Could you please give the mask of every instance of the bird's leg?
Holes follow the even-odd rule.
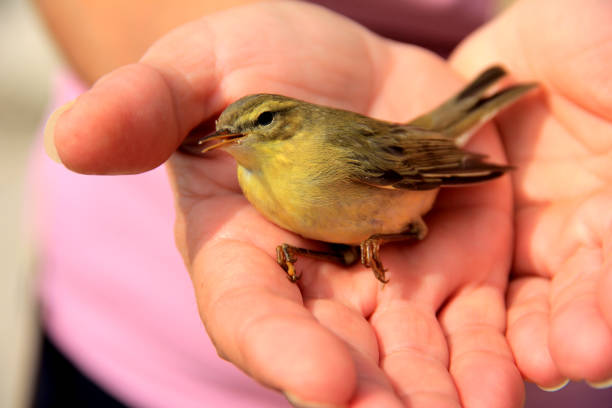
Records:
[[[379,253],[380,245],[389,242],[411,239],[416,239],[421,240],[427,235],[427,226],[420,218],[410,224],[407,230],[401,233],[395,234],[376,234],[371,236],[362,242],[360,246],[361,254],[361,261],[364,266],[371,268],[376,278],[383,283],[389,282],[385,277],[385,269],[380,260]]]
[[[305,256],[320,260],[333,262],[348,266],[356,262],[358,258],[359,247],[344,245],[331,245],[329,251],[319,251],[296,247],[287,244],[283,244],[276,247],[278,264],[286,271],[288,279],[293,283],[300,279],[301,274],[297,274],[294,264],[297,262],[297,256]]]

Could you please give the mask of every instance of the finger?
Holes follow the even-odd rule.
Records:
[[[427,219],[432,227],[426,242],[405,249],[402,258],[394,259],[399,253],[387,251],[386,256],[388,265],[395,265],[392,270],[402,272],[392,274],[391,281],[379,297],[380,306],[371,319],[371,324],[375,327],[381,347],[381,365],[393,383],[397,393],[403,397],[405,403],[415,406],[459,406],[461,402],[452,377],[448,371],[449,361],[446,339],[434,313],[451,293],[470,282],[492,280],[503,286],[507,279],[506,275],[509,263],[508,244],[510,237],[510,226],[508,222],[509,205],[501,197],[504,192],[503,188],[495,198],[479,194],[477,188],[470,194],[446,196],[459,208],[448,206],[437,211]],[[491,240],[490,235],[481,233],[496,224],[495,240]],[[483,256],[467,260],[464,253],[482,253]],[[495,209],[477,205],[489,200]],[[464,240],[461,236],[469,236],[470,240]],[[506,316],[501,312],[501,321]]]
[[[192,276],[200,313],[207,330],[220,355],[233,363],[259,381],[270,387],[281,390],[297,400],[337,406],[345,405],[354,393],[356,385],[355,363],[346,344],[335,335],[318,323],[303,305],[297,287],[287,281],[272,258],[250,244],[231,240],[219,240],[204,247],[192,264]]]
[[[515,365],[508,345],[504,336],[505,322],[505,307],[501,288],[483,286],[476,288],[466,288],[450,300],[440,313],[440,320],[448,341],[450,356],[450,370],[459,393],[463,406],[474,407],[520,407],[524,399],[524,388],[522,379]]]
[[[611,240],[605,240],[607,241],[604,247],[604,252],[608,257],[604,260],[603,275],[601,279],[601,284],[598,285],[598,306],[606,322],[608,327],[612,327],[612,296],[609,295],[612,293],[612,261],[610,258],[610,254],[612,254],[612,248],[609,247],[612,243]],[[590,381],[591,385],[597,388],[609,388],[612,384],[612,376],[598,381]]]
[[[83,173],[105,174],[142,172],[155,167],[164,162],[176,149],[188,132],[202,121],[220,109],[222,102],[214,99],[213,91],[218,84],[214,52],[211,44],[205,42],[196,45],[192,37],[197,37],[196,32],[206,28],[206,21],[184,25],[153,46],[139,63],[120,68],[102,77],[91,89],[80,96],[70,108],[57,117],[52,133],[53,140],[62,163],[72,170]],[[199,69],[194,69],[196,63]]]
[[[163,163],[177,147],[188,130],[196,124],[202,113],[191,109],[198,97],[189,89],[179,89],[178,80],[151,66],[143,64],[133,64],[119,69],[102,78],[91,90],[81,95],[68,110],[64,111],[56,120],[51,137],[62,162],[67,167],[77,172],[98,174],[133,173],[149,170]]]
[[[604,254],[608,258],[604,260],[603,275],[601,279],[601,284],[598,285],[598,303],[602,314],[606,321],[608,326],[612,328],[612,296],[609,294],[612,294],[612,259],[610,255],[612,252],[612,248],[604,248]],[[608,242],[607,245],[608,247],[612,242]]]
[[[550,350],[556,364],[564,375],[577,379],[586,379],[592,382],[599,382],[612,377],[612,331],[601,314],[597,300],[597,287],[601,278],[601,257],[600,248],[582,248],[577,249],[561,266],[553,281],[551,296]]]
[[[612,201],[612,191],[605,194],[601,194],[597,205],[592,207],[588,212],[591,214],[589,222],[590,226],[597,231],[598,240],[598,244],[601,248],[601,280],[596,284],[598,292],[597,293],[599,309],[608,327],[612,328],[612,296],[609,295],[612,293],[612,214],[609,210],[609,205]],[[611,214],[602,217],[602,212],[606,214]]]
[[[513,280],[509,287],[507,298],[508,318],[506,335],[518,367],[525,378],[546,389],[556,389],[565,384],[567,379],[561,374],[549,352],[550,308],[549,302],[550,292],[550,279],[535,277],[526,277]]]
[[[356,60],[368,60],[371,43],[379,41],[357,25],[322,8],[303,3],[275,2],[247,6],[205,17],[176,29],[152,46],[139,63],[121,68],[106,75],[57,118],[52,133],[59,157],[67,167],[82,173],[133,173],[151,169],[166,160],[192,128],[220,111],[230,102],[245,94],[259,92],[276,92],[356,110],[364,110],[373,92],[374,78],[378,75],[370,64],[354,64]],[[377,58],[372,60],[383,66],[386,61]],[[258,33],[256,45],[253,41],[253,31]],[[334,55],[331,63],[327,56],[330,52]],[[320,24],[309,24],[316,19]]]
[[[379,357],[377,339],[369,323],[358,310],[348,307],[337,301],[328,299],[315,299],[307,301],[307,306],[320,323],[341,338],[349,347],[355,363],[357,372],[357,384],[356,391],[350,402],[350,407],[399,407],[403,406],[383,371],[378,365]]]
[[[408,407],[460,407],[460,402],[453,381],[448,371],[448,351],[444,336],[433,311],[430,306],[404,300],[396,299],[380,306],[370,319],[378,338],[380,350],[380,365],[390,379],[395,391]]]
[[[607,254],[610,219],[609,205],[610,199],[609,194],[602,193],[592,196],[587,200],[567,200],[555,205],[527,207],[520,212],[517,218],[517,233],[528,238],[517,242],[517,268],[523,273],[536,273],[549,277],[552,281],[547,301],[550,305],[550,331],[547,337],[551,356],[555,365],[563,376],[578,379],[586,378],[592,381],[600,381],[612,375],[612,356],[610,352],[612,333],[606,316],[609,312],[598,300],[598,294],[605,275]],[[540,380],[553,379],[551,366],[543,371],[549,374],[538,373]],[[522,370],[534,373],[521,365],[528,358],[516,360]],[[525,290],[536,289],[530,284]],[[531,328],[537,324],[525,324]]]

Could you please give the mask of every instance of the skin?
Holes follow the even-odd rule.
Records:
[[[509,177],[504,177],[481,186],[443,191],[438,206],[427,217],[431,232],[422,245],[387,245],[381,253],[392,282],[383,288],[361,264],[350,268],[303,259],[298,265],[303,274],[300,286],[290,283],[275,261],[274,247],[280,242],[309,247],[317,246],[271,224],[250,205],[239,191],[233,158],[222,152],[212,152],[208,160],[173,154],[168,167],[177,198],[176,241],[190,272],[204,325],[221,355],[263,383],[303,401],[356,406],[459,406],[514,407],[523,400],[523,384],[504,337],[505,323],[504,294],[511,255],[511,209]],[[429,110],[458,90],[464,83],[440,58],[420,48],[384,41],[346,19],[313,5],[284,2],[231,10],[187,24],[157,42],[137,65],[126,66],[104,77],[56,121],[54,142],[65,166],[84,173],[130,173],[150,169],[166,160],[194,126],[217,115],[227,104],[250,92],[280,93],[393,121],[405,121]],[[467,148],[488,153],[494,163],[505,161],[492,126],[485,127]],[[475,379],[472,373],[487,370],[486,379]],[[477,252],[483,255],[475,260],[463,255]],[[259,32],[256,45],[251,33]]]
[[[529,36],[530,60],[525,59],[526,40],[508,35],[518,29],[561,33],[576,23],[559,24],[552,16],[574,8],[569,1],[524,1],[463,44],[452,63],[469,78],[495,58],[505,62],[521,81],[539,79],[552,93],[549,99],[534,94],[498,121],[512,159],[521,159],[517,173],[476,187],[443,190],[427,220],[431,232],[423,243],[390,245],[381,250],[383,260],[390,270],[391,283],[382,288],[360,264],[349,269],[303,259],[298,265],[304,272],[300,287],[289,283],[274,260],[273,247],[279,242],[314,246],[264,220],[239,192],[232,158],[218,151],[208,161],[175,154],[168,165],[177,200],[176,240],[191,275],[203,322],[220,354],[266,385],[285,391],[296,401],[356,406],[426,406],[519,407],[523,398],[522,380],[505,337],[506,319],[504,297],[512,256],[512,183],[516,197],[516,271],[524,273],[511,282],[508,335],[519,368],[528,377],[546,386],[568,376],[600,381],[611,376],[610,335],[612,279],[605,249],[609,247],[609,169],[609,141],[612,102],[604,91],[606,76],[594,71],[611,56],[605,41],[610,6],[604,1],[592,1],[579,10],[601,24],[577,18],[584,26],[556,42],[541,36]],[[72,106],[50,119],[58,154],[67,167],[83,173],[137,173],[164,163],[192,127],[217,115],[227,104],[250,92],[274,92],[400,122],[428,110],[458,89],[463,81],[435,56],[414,47],[384,41],[339,16],[302,3],[285,3],[237,9],[189,23],[158,41],[138,64],[124,67],[106,76]],[[505,160],[492,126],[486,126],[466,148],[488,154],[495,163]],[[562,179],[573,188],[555,188],[557,173],[533,171],[546,168],[548,154],[576,173]],[[529,353],[540,358],[541,366],[529,369]],[[598,185],[583,189],[596,169]],[[576,64],[558,64],[558,56],[572,57]],[[586,147],[577,158],[568,153],[577,146]],[[571,279],[588,264],[586,278]],[[252,32],[259,33],[254,45]]]
[[[537,80],[546,86],[548,93],[510,109],[497,120],[510,162],[519,168],[512,174],[515,212],[515,246],[513,275],[508,292],[508,337],[518,366],[525,377],[543,386],[552,387],[569,378],[601,383],[612,378],[612,179],[612,82],[610,75],[612,64],[612,3],[605,0],[589,0],[576,7],[575,1],[520,2],[501,18],[466,40],[452,58],[453,66],[467,76],[475,74],[482,66],[494,61],[502,62],[521,79]],[[531,35],[535,32],[556,33],[548,36]]]

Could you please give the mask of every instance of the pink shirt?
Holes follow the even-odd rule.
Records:
[[[36,228],[39,233],[41,259],[40,292],[44,325],[53,341],[83,372],[116,397],[131,406],[174,407],[230,406],[235,407],[288,406],[282,396],[259,385],[230,364],[218,357],[200,321],[190,280],[173,241],[174,212],[169,184],[163,167],[136,176],[84,176],[71,172],[47,158],[39,141],[34,150],[32,181]],[[72,75],[64,73],[55,78],[53,108],[71,100],[86,89]]]
[[[83,176],[71,172],[47,158],[39,140],[33,152],[31,179],[33,208],[40,253],[40,296],[45,327],[54,342],[84,373],[127,405],[153,407],[196,407],[209,406],[258,407],[289,406],[282,396],[259,385],[234,367],[218,357],[200,321],[189,277],[173,242],[174,213],[172,197],[164,169],[159,168],[144,174],[131,176]],[[356,18],[373,28],[396,38],[422,40],[443,52],[489,16],[488,1],[429,0],[379,1],[372,13],[372,2],[363,0],[327,1],[318,1]],[[62,73],[55,78],[51,110],[72,99],[86,89],[72,74]]]

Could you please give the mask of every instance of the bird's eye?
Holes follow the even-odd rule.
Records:
[[[265,126],[270,124],[273,120],[274,116],[274,113],[269,111],[264,111],[258,116],[256,124],[260,126]]]

